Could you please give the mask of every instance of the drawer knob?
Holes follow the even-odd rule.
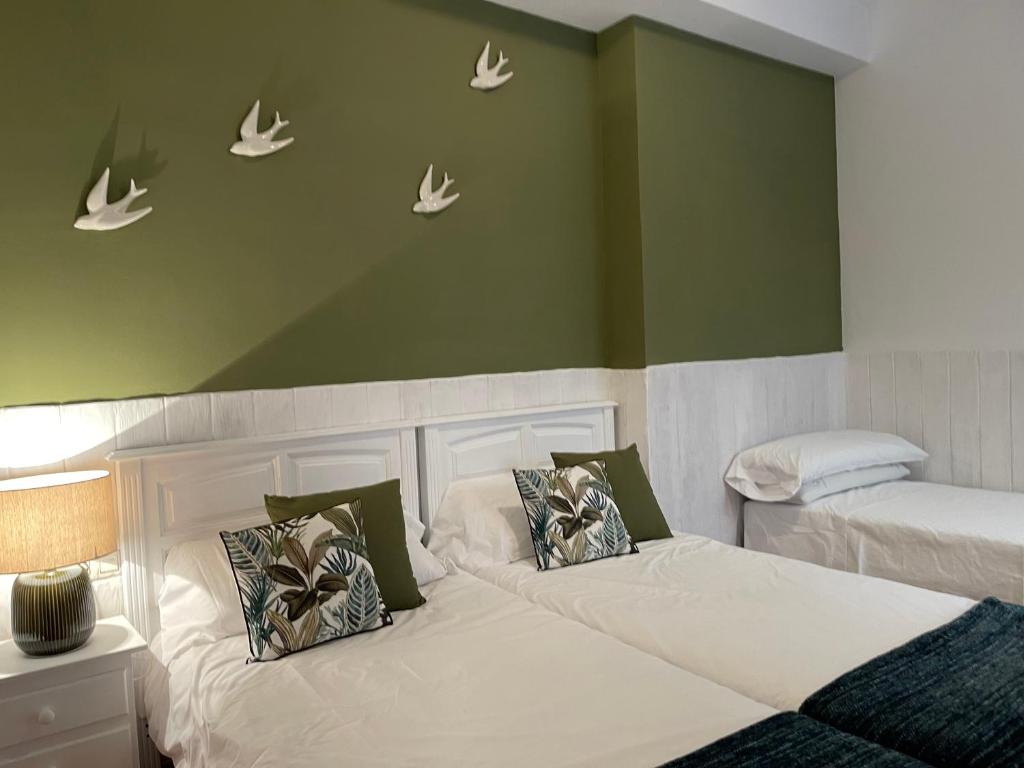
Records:
[[[48,706],[44,706],[38,713],[38,723],[45,726],[53,723],[56,717],[56,714],[52,708]]]

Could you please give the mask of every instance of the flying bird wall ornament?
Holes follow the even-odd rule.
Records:
[[[132,211],[127,211],[128,206],[136,199],[145,194],[149,190],[137,188],[134,179],[131,180],[129,192],[121,199],[113,203],[108,203],[108,191],[110,171],[109,166],[103,173],[90,192],[86,201],[88,213],[75,220],[74,227],[81,230],[98,231],[107,231],[119,229],[135,222],[152,212],[152,206]]]
[[[289,125],[289,121],[281,120],[279,112],[275,112],[275,119],[273,125],[265,131],[259,133],[258,125],[261,100],[257,99],[240,126],[240,140],[235,142],[230,148],[230,152],[236,155],[251,157],[259,157],[275,153],[293,142],[294,136],[279,140],[275,140],[276,134],[283,128]]]
[[[485,45],[478,59],[476,66],[476,75],[470,82],[471,87],[478,90],[489,91],[498,88],[514,76],[514,72],[500,73],[500,71],[510,60],[504,56],[503,51],[499,51],[499,56],[496,64],[493,68],[489,66],[490,60],[490,40]]]
[[[413,212],[421,214],[439,213],[449,207],[460,197],[460,192],[446,197],[444,195],[447,189],[454,183],[454,179],[450,179],[447,173],[444,174],[443,182],[437,190],[433,190],[433,167],[431,163],[428,168],[419,188],[419,201],[414,204]]]

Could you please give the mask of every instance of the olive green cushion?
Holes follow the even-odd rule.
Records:
[[[586,453],[551,453],[556,468],[572,466],[588,461],[603,460],[615,500],[628,532],[634,541],[639,542],[650,540],[670,538],[672,535],[640,460],[637,445],[633,444],[623,450]]]
[[[382,597],[387,608],[393,612],[415,608],[426,602],[418,590],[411,565],[405,539],[405,526],[399,479],[394,479],[370,486],[292,497],[265,495],[265,505],[270,519],[276,523],[300,516],[312,514],[361,498],[368,557]]]

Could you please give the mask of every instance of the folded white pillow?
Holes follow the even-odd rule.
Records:
[[[859,430],[840,430],[796,435],[773,441],[745,450],[735,457],[725,476],[725,482],[751,500],[772,502],[789,500],[806,484],[824,477],[847,471],[891,464],[922,461],[928,458],[927,453],[897,435]]]
[[[827,496],[853,489],[897,480],[907,477],[911,471],[902,464],[890,464],[840,472],[805,483],[788,503],[806,504]]]
[[[447,558],[459,567],[472,572],[488,566],[534,557],[533,545],[526,515],[513,474],[509,472],[456,481],[450,485],[432,522],[429,544],[430,552],[443,559]]]
[[[406,544],[415,580],[420,587],[444,577],[448,572],[442,562],[427,550],[422,541],[425,530],[423,523],[419,519],[405,513],[405,532]]]
[[[166,665],[191,648],[212,643],[230,636],[245,634],[246,628],[239,601],[238,591],[223,544],[217,536],[182,542],[172,547],[165,560],[163,585],[157,600],[161,621],[161,640],[162,660]]]

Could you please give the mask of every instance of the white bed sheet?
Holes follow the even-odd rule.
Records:
[[[992,491],[901,480],[835,494],[806,505],[748,502],[744,505],[746,547],[839,569],[881,577],[940,591],[981,599],[991,595],[1010,602],[1024,603],[1024,494]]]
[[[973,601],[734,547],[694,535],[678,535],[674,538],[640,545],[640,553],[540,573],[530,560],[480,569],[476,575],[547,608],[761,702],[780,709],[796,709],[809,694],[858,665],[956,617],[973,605]]]
[[[245,665],[247,650],[244,635],[190,649],[164,669],[148,674],[147,713],[155,743],[182,768],[259,766],[279,768],[333,766],[657,766],[775,713],[772,709],[524,601],[465,573],[453,574],[424,588],[427,604],[413,611],[396,613],[394,626],[332,643],[273,662]]]

